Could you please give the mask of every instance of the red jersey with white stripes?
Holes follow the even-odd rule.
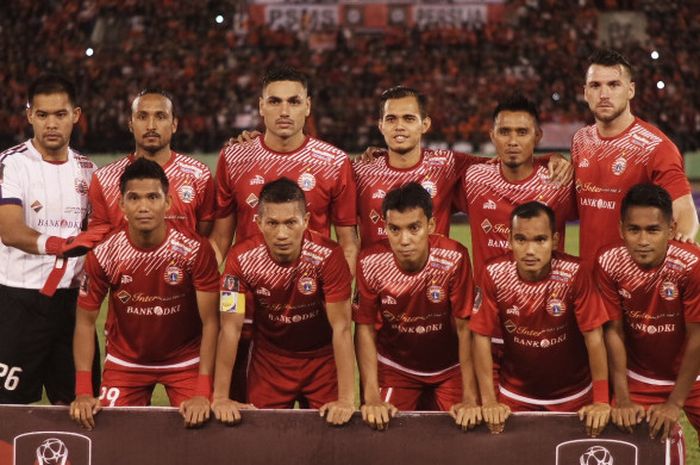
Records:
[[[623,320],[628,363],[628,370],[639,375],[656,380],[675,381],[685,348],[686,334],[685,323],[700,323],[700,251],[694,246],[674,241],[670,242],[663,263],[654,269],[644,270],[635,263],[624,245],[619,242],[602,249],[596,261],[595,277],[611,320]]]
[[[633,124],[620,135],[610,138],[600,137],[595,124],[582,128],[574,136],[571,150],[575,173],[578,211],[581,224],[580,233],[580,255],[583,260],[592,262],[600,248],[619,239],[618,225],[620,218],[620,204],[627,191],[635,184],[646,182],[654,183],[666,189],[674,200],[691,192],[684,168],[683,160],[676,146],[656,127],[636,118]]]
[[[409,373],[427,376],[439,374],[458,365],[458,341],[453,319],[470,317],[473,301],[473,286],[467,249],[454,240],[438,235],[430,235],[429,240],[430,251],[426,264],[419,272],[405,273],[398,265],[388,242],[382,241],[362,251],[358,260],[358,274],[359,306],[354,309],[353,320],[361,324],[373,324],[380,322],[377,338],[378,358],[380,362]]]
[[[304,235],[300,257],[292,264],[280,264],[271,257],[262,235],[258,234],[235,245],[228,253],[222,283],[236,282],[236,292],[245,293],[246,301],[253,303],[254,311],[253,327],[255,345],[292,357],[313,357],[332,353],[332,332],[326,313],[326,303],[342,302],[350,298],[352,277],[341,247],[336,243],[316,232],[307,230]],[[232,291],[227,287],[222,287],[221,292]]]
[[[138,248],[130,241],[127,227],[120,228],[88,254],[85,267],[86,275],[81,286],[78,304],[82,309],[98,311],[105,296],[109,292],[109,311],[105,325],[108,359],[123,366],[152,368],[181,367],[198,364],[202,326],[196,299],[196,291],[218,292],[219,278],[216,260],[208,242],[187,229],[179,229],[169,223],[166,238],[162,244],[149,249]]]
[[[192,157],[172,152],[169,160],[163,167],[169,182],[169,193],[172,199],[172,204],[166,215],[166,219],[196,231],[197,223],[201,221],[213,221],[215,214],[215,192],[213,178],[208,166]],[[119,206],[120,191],[119,180],[125,168],[135,160],[132,154],[98,169],[95,173],[89,191],[89,198],[92,209],[89,226],[91,229],[108,225],[107,232],[127,223]]]
[[[236,219],[236,243],[259,233],[255,218],[259,193],[265,183],[284,177],[296,181],[305,194],[307,202],[307,209],[311,214],[309,228],[330,237],[330,223],[339,226],[352,226],[356,224],[356,190],[349,159],[346,153],[329,144],[309,136],[297,151],[286,153],[276,152],[265,146],[262,136],[249,143],[232,145],[221,151],[217,167],[217,197],[218,217],[234,214]]]
[[[390,167],[387,153],[367,163],[359,158],[353,161],[352,165],[357,185],[358,200],[357,204],[360,235],[364,248],[387,237],[382,212],[382,202],[386,194],[391,190],[411,182],[418,182],[429,192],[432,197],[436,222],[436,233],[449,237],[450,219],[453,201],[458,193],[459,182],[467,168],[473,164],[486,162],[490,159],[477,157],[448,150],[438,150],[422,149],[420,162],[413,167],[402,169]]]
[[[546,160],[536,158],[532,174],[527,178],[518,182],[507,181],[503,175],[500,164],[483,164],[471,166],[467,171],[462,181],[462,194],[459,199],[461,208],[469,215],[472,243],[472,253],[475,273],[480,275],[486,262],[491,258],[507,253],[509,249],[510,217],[513,207],[531,201],[538,201],[547,205],[555,211],[556,229],[560,236],[559,250],[564,251],[565,220],[575,217],[575,208],[573,184],[569,183],[564,185],[550,181]]]
[[[561,399],[580,394],[591,384],[591,378],[586,347],[581,333],[598,328],[608,320],[607,314],[587,274],[581,272],[581,266],[578,258],[555,251],[552,258],[550,274],[538,282],[526,282],[519,277],[515,261],[510,254],[492,260],[486,265],[481,282],[481,299],[477,298],[470,323],[472,331],[487,336],[502,334],[504,341],[504,351],[501,363],[500,382],[506,390],[533,400],[546,400]]]

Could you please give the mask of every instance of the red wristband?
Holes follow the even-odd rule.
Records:
[[[207,375],[199,374],[197,381],[195,392],[195,396],[202,396],[207,398],[211,398],[212,387],[212,383],[211,376]]]
[[[88,395],[93,396],[92,375],[91,371],[76,371],[75,382],[75,392],[76,396],[83,395]]]
[[[593,396],[593,403],[609,403],[609,389],[608,380],[594,380],[592,384]]]

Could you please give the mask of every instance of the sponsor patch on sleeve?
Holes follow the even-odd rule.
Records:
[[[245,314],[245,294],[243,293],[228,291],[220,291],[220,312],[225,313]]]

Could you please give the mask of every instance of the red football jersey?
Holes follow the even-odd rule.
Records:
[[[459,182],[467,168],[473,164],[487,162],[489,158],[482,158],[446,150],[437,150],[423,149],[420,162],[411,168],[403,169],[394,168],[389,165],[388,155],[381,156],[368,163],[358,158],[353,161],[352,165],[357,185],[358,199],[357,203],[359,228],[363,247],[367,247],[387,237],[382,214],[382,202],[386,194],[391,190],[411,182],[418,182],[429,192],[433,200],[433,214],[436,220],[436,233],[449,237],[450,218],[455,197],[458,193]]]
[[[308,210],[311,214],[309,228],[330,237],[330,223],[339,226],[352,226],[356,224],[356,190],[349,159],[346,153],[331,145],[308,136],[301,148],[291,153],[278,153],[266,147],[262,136],[249,143],[233,145],[221,151],[217,168],[217,204],[219,217],[234,214],[236,218],[236,243],[260,232],[255,220],[259,192],[264,184],[282,177],[286,177],[296,182],[305,193]]]
[[[528,178],[518,182],[510,182],[503,177],[500,164],[486,164],[474,165],[468,169],[462,181],[462,194],[459,199],[461,208],[469,215],[472,243],[472,252],[475,273],[480,275],[486,262],[491,258],[502,255],[509,250],[510,216],[515,206],[531,201],[538,201],[547,205],[554,210],[556,219],[556,231],[560,234],[559,250],[564,251],[565,222],[575,216],[575,207],[573,187],[572,183],[564,185],[550,182],[546,159],[536,159],[533,172]]]
[[[255,343],[284,355],[295,357],[313,357],[332,352],[332,331],[326,315],[325,304],[344,301],[350,298],[352,277],[341,247],[336,243],[313,231],[306,231],[299,260],[291,264],[280,264],[271,257],[262,235],[256,235],[233,246],[227,256],[221,291],[245,293],[247,303],[253,302],[254,312],[253,322]]]
[[[172,204],[166,215],[166,219],[196,231],[197,223],[201,221],[213,221],[215,217],[215,192],[213,178],[207,165],[191,157],[173,152],[169,160],[163,167],[169,182],[169,193],[172,199]],[[135,160],[133,153],[99,169],[95,172],[89,189],[89,199],[92,210],[89,225],[90,229],[97,227],[108,225],[107,231],[117,228],[127,223],[119,206],[120,191],[119,180],[125,168]]]
[[[430,249],[428,260],[421,271],[413,273],[406,273],[400,269],[387,241],[382,241],[362,251],[358,260],[357,284],[360,298],[358,307],[354,309],[353,320],[358,323],[371,324],[382,322],[377,334],[378,361],[408,373],[426,376],[437,375],[458,365],[458,341],[453,318],[469,318],[473,302],[473,286],[467,249],[454,240],[438,235],[431,235],[429,239]]]
[[[469,327],[475,332],[487,336],[503,334],[504,350],[501,362],[500,383],[509,391],[530,399],[543,400],[560,399],[575,395],[588,387],[591,382],[587,351],[581,332],[590,331],[603,325],[608,318],[600,298],[591,284],[589,276],[582,272],[578,258],[555,251],[552,260],[550,274],[543,280],[536,282],[523,281],[518,274],[515,261],[510,254],[487,262],[481,281],[481,303],[477,297]]]
[[[623,320],[629,372],[631,376],[640,375],[656,381],[664,381],[673,384],[677,376],[686,343],[685,323],[700,323],[700,250],[693,246],[673,241],[669,245],[664,262],[653,270],[644,270],[633,261],[625,246],[619,242],[600,250],[595,266],[595,278],[610,318],[614,320]]]
[[[637,118],[634,123],[621,134],[612,138],[604,138],[600,136],[595,125],[582,128],[574,136],[571,150],[575,173],[578,211],[581,225],[580,232],[580,255],[583,260],[592,262],[600,248],[619,239],[620,204],[625,194],[633,185],[644,182],[651,182],[665,188],[674,200],[691,192],[684,168],[683,160],[676,146],[657,128]]]
[[[182,367],[198,363],[202,326],[196,299],[196,291],[217,292],[219,285],[217,263],[209,243],[188,229],[179,229],[173,224],[169,224],[166,239],[161,245],[148,249],[140,249],[131,243],[127,228],[120,228],[88,254],[85,267],[86,274],[81,287],[78,305],[83,309],[98,311],[105,296],[109,291],[109,309],[105,327],[107,338],[107,359],[124,366],[135,368],[151,368]]]

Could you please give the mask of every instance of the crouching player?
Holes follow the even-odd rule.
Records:
[[[471,340],[467,319],[470,315],[473,302],[473,286],[467,250],[457,242],[440,235],[432,235],[435,225],[430,194],[419,184],[412,182],[388,192],[382,205],[388,239],[362,251],[358,264],[359,305],[355,312],[357,350],[363,386],[364,400],[361,410],[364,421],[373,428],[384,429],[397,410],[416,410],[420,401],[444,411],[449,411],[459,426],[466,430],[481,422],[481,412],[477,402],[476,384],[471,357]]]
[[[86,274],[80,290],[73,346],[76,371],[76,400],[71,404],[70,413],[72,418],[87,428],[94,428],[94,416],[101,406],[144,406],[149,404],[153,388],[157,382],[165,386],[171,405],[179,405],[187,425],[199,423],[209,416],[212,375],[218,330],[217,295],[219,279],[214,253],[206,240],[166,222],[165,215],[171,203],[168,193],[168,180],[162,168],[155,162],[141,158],[126,167],[120,179],[120,205],[128,223],[117,230],[89,254],[85,264]],[[110,295],[106,324],[107,346],[100,400],[92,396],[90,367],[95,353],[94,342],[95,324],[101,304],[108,291]]]
[[[604,429],[610,417],[607,364],[602,325],[607,321],[607,315],[591,281],[582,269],[577,258],[555,251],[559,235],[554,232],[555,221],[553,209],[538,202],[529,202],[516,207],[511,214],[510,254],[489,260],[481,280],[481,296],[477,297],[470,324],[474,337],[474,356],[481,397],[484,420],[492,432],[501,432],[510,411],[578,411],[589,435],[596,436]],[[504,335],[504,349],[498,397],[493,384],[490,337],[496,330]]]
[[[614,424],[627,431],[644,419],[648,422],[651,437],[673,438],[672,457],[677,464],[684,455],[682,433],[677,423],[683,409],[695,430],[700,430],[700,285],[700,251],[695,246],[671,240],[676,233],[671,196],[662,188],[651,184],[639,184],[630,189],[621,203],[621,242],[604,248],[598,254],[594,275],[611,320],[606,327],[606,338],[611,361],[611,379],[614,390],[614,406],[611,417]]]
[[[217,419],[227,423],[239,422],[241,404],[229,399],[229,387],[247,299],[254,302],[253,345],[248,372],[248,401],[258,408],[292,408],[297,400],[303,406],[319,409],[328,423],[338,425],[348,422],[354,410],[354,359],[351,326],[350,298],[352,277],[341,247],[318,233],[307,229],[310,216],[304,194],[296,183],[284,177],[264,185],[259,196],[256,221],[261,233],[237,244],[229,251],[221,284],[220,304],[222,328],[218,346],[212,408]]]

